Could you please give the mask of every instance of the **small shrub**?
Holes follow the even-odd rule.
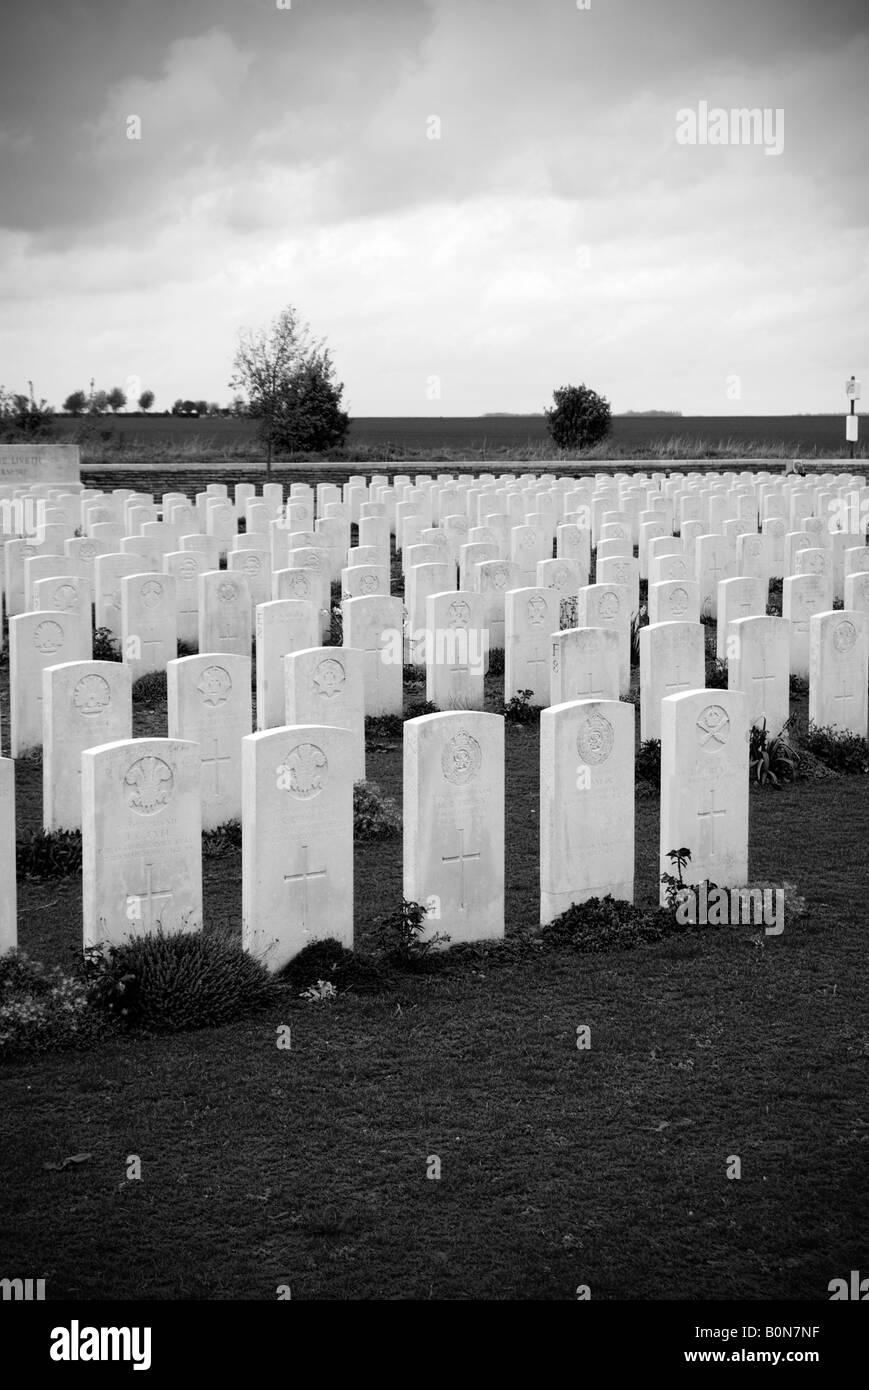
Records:
[[[541,929],[541,940],[545,949],[587,952],[602,950],[627,950],[646,943],[658,941],[678,930],[673,913],[661,908],[642,908],[608,895],[602,899],[593,898],[572,907]]]
[[[403,715],[393,714],[389,715],[371,716],[365,718],[365,733],[366,739],[382,737],[393,738],[401,735],[404,719]]]
[[[165,670],[149,672],[135,680],[132,687],[132,699],[134,703],[152,705],[167,701],[167,674]]]
[[[537,722],[540,716],[541,707],[530,703],[533,693],[532,689],[523,689],[504,703],[503,710],[504,717],[508,722],[525,725]]]
[[[328,1002],[338,997],[338,990],[331,982],[320,979],[313,985],[302,991],[300,997],[309,1002]]]
[[[630,657],[631,665],[638,666],[640,658],[640,632],[641,628],[648,625],[648,610],[646,606],[641,604],[638,612],[632,616],[630,634]]]
[[[331,608],[330,621],[330,633],[329,644],[340,647],[343,643],[343,613],[340,605],[336,605]]]
[[[423,700],[424,701],[413,701],[408,704],[404,712],[404,721],[439,712],[438,707],[431,702]]]
[[[728,689],[728,662],[717,658],[706,663],[706,688],[715,689]]]
[[[102,626],[94,629],[93,636],[93,660],[120,662],[122,658],[119,642],[108,627]]]
[[[500,648],[494,648],[489,651],[489,657],[488,672],[489,676],[503,676],[505,668],[505,657],[504,650]]]
[[[753,725],[750,731],[749,756],[749,768],[751,780],[762,786],[768,784],[779,789],[782,781],[793,780],[796,774],[799,757],[784,735],[769,736],[765,717],[761,725]]]
[[[408,687],[412,687],[426,684],[426,673],[424,665],[410,664],[403,664],[403,684]]]
[[[363,781],[353,785],[353,801],[354,837],[358,840],[383,840],[400,836],[402,831],[402,819],[396,800],[384,794],[377,782]]]
[[[401,908],[381,918],[375,926],[375,938],[386,960],[390,963],[406,970],[423,970],[430,962],[432,950],[449,942],[449,936],[435,932],[430,938],[423,939],[427,909],[417,902],[403,900]]]
[[[105,1034],[109,1026],[108,1020],[99,1009],[94,1008],[85,979],[67,974],[58,967],[47,967],[20,952],[11,951],[0,957],[0,1059],[7,1060],[33,1053],[88,1046]]]
[[[240,821],[234,820],[225,823],[213,829],[203,832],[202,841],[203,857],[208,859],[219,858],[224,854],[240,851],[242,847],[242,831]]]
[[[578,386],[564,386],[553,390],[554,405],[544,411],[550,436],[559,449],[579,450],[591,447],[601,442],[611,430],[612,413],[609,401],[584,383]]]
[[[16,869],[19,877],[37,881],[64,877],[81,872],[82,865],[82,844],[80,831],[67,831],[47,832],[41,829],[23,833],[16,843]]]
[[[278,979],[289,984],[296,995],[300,996],[324,983],[332,984],[338,995],[376,993],[381,993],[388,989],[388,976],[380,964],[362,953],[349,950],[336,940],[329,938],[312,942],[296,955],[278,974]]]
[[[799,741],[816,758],[835,771],[847,774],[869,773],[869,741],[855,734],[844,731],[834,726],[822,726],[810,725]]]
[[[661,743],[659,739],[652,739],[641,742],[637,750],[635,765],[637,779],[651,783],[656,786],[660,786],[661,764]]]
[[[808,680],[801,676],[791,673],[789,680],[789,691],[791,696],[804,696],[808,694],[809,687]]]
[[[560,619],[559,624],[560,630],[565,630],[575,628],[578,623],[578,597],[574,595],[560,598]]]
[[[276,999],[275,981],[262,964],[241,948],[221,937],[197,931],[147,935],[108,950],[100,976],[99,992],[107,1011],[123,1012],[128,1025],[158,1032],[184,1031],[218,1024],[246,1014]]]

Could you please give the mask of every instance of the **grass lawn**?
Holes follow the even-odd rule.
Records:
[[[309,1004],[288,988],[279,1005],[237,1024],[167,1037],[123,1035],[89,1052],[53,1054],[1,1067],[5,1137],[0,1154],[0,1211],[4,1272],[47,1280],[47,1297],[271,1300],[282,1283],[301,1299],[573,1299],[580,1283],[597,1299],[827,1299],[829,1282],[866,1262],[866,903],[869,898],[869,776],[832,776],[751,792],[750,878],[797,885],[809,911],[778,938],[759,938],[751,928],[704,929],[624,952],[550,954],[518,963],[446,956],[428,973],[401,975],[392,991]],[[538,919],[538,735],[536,726],[506,726],[507,937]],[[81,949],[81,884],[75,877],[19,884],[20,945],[38,959],[65,964]],[[377,918],[401,902],[401,841],[356,844],[356,941],[364,948]],[[205,930],[240,936],[241,854],[205,859]],[[637,794],[636,899],[657,901],[658,798]],[[401,801],[401,738],[379,735],[368,739],[368,777]],[[15,766],[19,834],[41,825],[41,766],[23,759]],[[134,734],[166,734],[165,703],[134,706]],[[0,720],[8,750],[8,666],[0,660]],[[500,681],[488,678],[488,708],[499,709]],[[142,1180],[126,1180],[127,1158],[141,1158]],[[591,1050],[577,1050],[576,1029],[591,1027]],[[285,1023],[293,1035],[289,1051],[275,1045]],[[742,1161],[739,1181],[726,1176],[733,1155]],[[83,1153],[88,1159],[61,1169],[51,1165]],[[426,1177],[433,1157],[440,1159],[440,1179]]]

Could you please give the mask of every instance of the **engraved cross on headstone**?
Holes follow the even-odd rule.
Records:
[[[710,808],[705,811],[698,810],[697,817],[702,820],[709,819],[709,827],[712,842],[714,846],[714,830],[715,818],[726,815],[726,811],[721,809],[716,810],[714,805],[715,795],[714,787],[710,791]]]
[[[146,926],[147,932],[152,932],[154,928],[154,903],[170,900],[173,896],[172,890],[154,890],[152,882],[153,864],[148,862],[145,866],[145,875],[146,885],[145,892],[135,895],[139,902],[146,905],[148,918]],[[157,921],[161,924],[162,919],[158,917]]]
[[[212,766],[214,770],[213,777],[214,785],[212,793],[214,797],[219,797],[221,793],[220,782],[220,772],[219,768],[221,763],[231,763],[232,759],[229,755],[219,755],[218,748],[218,740],[215,735],[212,739],[213,751],[213,756],[209,758],[203,757],[201,759],[202,766]]]
[[[474,860],[480,860],[481,856],[480,852],[464,853],[464,828],[459,828],[457,832],[459,841],[459,849],[457,854],[453,856],[442,856],[442,863],[458,863],[460,870],[460,907],[463,911],[466,907],[465,894],[465,863]]]
[[[328,878],[326,869],[315,871],[308,868],[309,845],[305,844],[301,846],[303,868],[300,873],[283,875],[285,883],[302,883],[302,911],[301,920],[302,930],[307,933],[308,929],[307,921],[308,915],[308,883],[310,879]]]

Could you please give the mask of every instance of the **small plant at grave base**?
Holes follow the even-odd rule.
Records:
[[[691,859],[691,850],[685,846],[668,852],[667,857],[676,870],[675,874],[668,872],[663,873],[660,880],[666,887],[667,909],[674,914],[687,899],[694,895],[696,905],[699,900],[702,885],[684,883],[683,871]],[[708,880],[705,885],[708,893],[716,889],[717,885]],[[696,910],[693,919],[698,920]]]
[[[278,981],[289,985],[297,996],[301,997],[310,989],[324,982],[332,985],[337,995],[385,993],[389,987],[388,976],[379,963],[363,953],[348,949],[334,938],[313,941],[303,949],[278,972]]]
[[[505,669],[505,656],[504,649],[500,648],[495,648],[490,650],[489,655],[488,676],[503,676]]]
[[[185,1031],[223,1023],[273,1002],[278,996],[274,980],[263,965],[240,947],[213,933],[182,931],[144,935],[120,946],[108,948],[99,986],[100,997],[109,1012],[122,1013],[127,1025],[155,1032]]]
[[[508,701],[504,703],[503,710],[504,718],[509,722],[521,725],[525,725],[537,722],[540,716],[541,707],[531,704],[533,689],[524,689],[519,691]]]
[[[438,713],[438,707],[431,702],[424,700],[409,702],[405,709],[403,717],[405,721],[429,714]]]
[[[643,740],[637,750],[635,761],[635,768],[637,779],[659,786],[661,771],[661,741],[657,739]]]
[[[539,948],[548,951],[568,950],[582,952],[632,949],[640,945],[657,942],[674,933],[677,928],[673,914],[663,908],[641,908],[627,901],[619,900],[607,895],[602,899],[592,898],[573,906],[542,928],[537,939]]]
[[[331,608],[330,619],[330,635],[329,644],[335,646],[341,646],[343,643],[343,613],[340,605],[336,605]]]
[[[242,847],[242,830],[240,821],[232,820],[212,829],[203,832],[202,839],[203,859],[219,858],[227,853],[240,851]]]
[[[422,904],[408,900],[403,900],[401,909],[386,915],[378,921],[374,933],[377,943],[389,963],[408,970],[423,970],[431,961],[433,951],[449,942],[450,936],[436,932],[426,939],[422,935],[426,928],[427,909]]]
[[[19,878],[37,881],[64,877],[82,872],[82,845],[81,834],[78,830],[48,832],[40,828],[23,834],[18,839],[16,845],[16,868]]]
[[[338,991],[332,983],[324,980],[318,980],[315,984],[302,991],[299,997],[309,1002],[328,1002],[338,997]]]
[[[92,643],[92,650],[93,660],[121,662],[122,658],[119,641],[108,627],[102,626],[94,629]]]
[[[198,644],[194,642],[179,640],[177,644],[177,656],[180,658],[198,654]],[[252,660],[255,660],[255,652],[252,651]],[[253,669],[255,673],[255,663]]]
[[[167,701],[167,675],[166,670],[158,671],[147,672],[134,681],[132,688],[132,699],[134,703],[153,705]]]
[[[578,624],[578,599],[576,595],[561,597],[560,605],[559,630],[565,630],[575,628]]]
[[[809,684],[807,679],[799,675],[791,673],[789,680],[789,692],[791,696],[808,696]]]
[[[835,771],[847,774],[864,774],[869,772],[869,740],[834,726],[818,726],[811,724],[801,736],[800,744],[817,759]]]
[[[403,667],[403,684],[410,687],[424,685],[426,680],[426,674],[424,665],[411,664],[405,663]]]
[[[646,606],[641,604],[637,613],[632,616],[630,632],[630,657],[631,665],[639,666],[640,654],[640,632],[641,628],[648,625],[648,611]]]
[[[365,734],[366,740],[373,738],[391,738],[400,737],[402,733],[404,720],[404,715],[392,714],[369,716],[365,718]]]
[[[357,840],[384,840],[398,837],[402,831],[402,820],[399,808],[395,800],[385,794],[377,783],[366,780],[353,784],[353,811],[354,835]]]
[[[765,717],[761,725],[753,725],[750,731],[749,754],[749,767],[751,780],[762,786],[769,784],[779,789],[782,781],[793,780],[796,775],[799,758],[783,734],[769,737]]]
[[[717,658],[706,663],[706,689],[728,689],[728,662]]]
[[[102,1013],[93,1007],[86,979],[68,974],[56,966],[49,967],[30,959],[25,953],[12,950],[0,956],[0,1059],[8,1060],[34,1053],[88,1046],[105,1035],[111,1025]]]

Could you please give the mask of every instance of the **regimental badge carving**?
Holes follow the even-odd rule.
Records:
[[[318,694],[328,699],[335,698],[343,693],[346,682],[346,672],[342,664],[337,659],[329,658],[320,662],[314,669],[311,677]]]
[[[527,616],[530,624],[536,626],[542,625],[546,621],[548,613],[548,606],[544,599],[538,595],[534,595],[527,603]]]
[[[36,555],[36,547],[28,544],[23,546],[21,550],[21,555],[23,559],[31,558]]]
[[[143,605],[148,608],[153,608],[157,606],[163,597],[164,591],[163,586],[156,580],[149,580],[142,587],[140,592]]]
[[[614,741],[613,727],[605,717],[599,714],[592,714],[582,722],[577,735],[577,749],[580,759],[587,764],[593,765],[605,761],[611,753]]]
[[[478,774],[482,760],[480,744],[466,731],[462,730],[447,742],[443,750],[441,761],[443,774],[446,780],[456,785],[463,785],[471,781]]]
[[[703,751],[715,752],[726,744],[729,738],[731,729],[729,716],[724,708],[718,705],[710,705],[705,708],[697,720],[698,742]]]
[[[777,538],[783,537],[785,533],[785,526],[784,521],[778,518],[771,518],[768,523],[768,533]]]
[[[288,586],[296,596],[309,597],[311,590],[311,585],[308,576],[300,571],[296,574],[291,571],[291,576],[288,582]]]
[[[64,643],[64,635],[62,627],[56,622],[49,620],[40,623],[36,628],[33,637],[34,645],[41,653],[51,653],[58,650]]]
[[[742,586],[741,595],[741,603],[744,605],[753,605],[755,598],[755,589],[752,584],[747,583]]]
[[[279,789],[290,793],[300,799],[311,799],[322,791],[326,783],[328,772],[328,760],[322,749],[313,743],[300,743],[292,749],[277,770],[277,784]]]
[[[599,610],[600,614],[603,618],[610,619],[616,617],[620,610],[620,596],[613,591],[607,591],[601,595],[599,603]]]
[[[316,570],[321,570],[323,567],[323,558],[315,552],[305,556],[304,562],[306,567]]]
[[[671,562],[669,566],[672,578],[684,578],[687,574],[687,563],[682,557],[672,557]]]
[[[613,576],[615,582],[621,584],[625,584],[629,582],[630,576],[628,567],[625,563],[620,563],[613,567],[614,571]]]
[[[229,672],[221,666],[215,665],[206,668],[203,672],[197,687],[205,705],[218,706],[225,702],[232,690],[232,681]]]
[[[842,653],[850,651],[855,645],[857,638],[856,626],[850,620],[843,620],[835,625],[833,632],[833,644],[836,650]]]
[[[747,558],[754,559],[758,558],[761,553],[761,546],[760,541],[752,540],[747,542],[744,548],[744,553]]]
[[[138,760],[131,765],[124,778],[124,788],[128,805],[136,813],[145,816],[155,815],[168,804],[174,785],[174,775],[169,765],[161,759],[151,754]]]
[[[199,562],[192,556],[188,556],[179,563],[178,570],[180,577],[185,580],[190,581],[197,577],[199,573]]]
[[[687,590],[681,587],[672,590],[670,596],[670,611],[678,616],[680,616],[685,613],[689,606],[689,595]]]
[[[611,529],[611,539],[624,539],[626,534],[624,528],[618,524],[612,524]]]
[[[455,600],[450,604],[447,615],[450,626],[456,628],[469,628],[471,617],[471,612],[470,605],[464,600]]]
[[[111,702],[111,689],[108,682],[101,676],[97,674],[91,674],[79,680],[73,690],[73,704],[82,716],[92,717],[101,714]]]
[[[86,561],[90,561],[94,559],[96,555],[96,547],[93,542],[83,541],[79,548],[79,557]]]
[[[63,611],[71,611],[76,608],[78,600],[78,594],[75,586],[68,584],[59,585],[54,594],[54,606]]]
[[[490,580],[492,588],[496,590],[506,590],[508,583],[508,572],[504,566],[500,566],[490,572]]]
[[[378,580],[376,575],[372,574],[366,574],[361,577],[360,586],[361,593],[364,595],[371,595],[377,592],[378,586]]]
[[[239,591],[238,586],[230,580],[224,580],[218,587],[218,597],[221,602],[225,604],[229,604],[234,602],[238,599]]]
[[[242,567],[244,573],[250,575],[257,575],[261,572],[262,560],[258,554],[252,553],[248,553],[245,557]]]
[[[564,590],[569,586],[571,579],[571,573],[567,566],[561,565],[555,568],[552,572],[552,587],[560,591]]]
[[[535,547],[536,543],[536,535],[532,532],[526,532],[523,535],[520,543],[523,549],[527,550]]]

